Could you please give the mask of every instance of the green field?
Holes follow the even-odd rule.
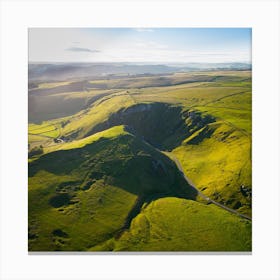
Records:
[[[122,235],[120,239],[111,239],[96,247],[91,250],[139,251],[206,251],[251,251],[251,223],[238,218],[212,205],[208,206],[189,200],[168,197],[156,200],[150,203],[133,221],[129,230]]]
[[[140,77],[120,77],[112,79],[90,79],[83,83],[83,91],[63,91],[80,84],[76,81],[38,82],[36,89],[30,91],[28,136],[29,150],[28,210],[29,251],[251,251],[252,174],[251,157],[252,127],[252,92],[250,71],[199,71]],[[235,215],[201,197],[197,190],[218,203],[236,211]],[[191,180],[186,181],[174,161],[175,157],[181,163],[184,174]],[[248,219],[241,218],[238,213],[245,215]]]

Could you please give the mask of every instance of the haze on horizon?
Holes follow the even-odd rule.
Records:
[[[143,63],[148,62],[171,63],[227,63],[238,62],[251,63],[251,28],[29,28],[29,62],[109,62],[113,63],[122,62],[130,62]]]

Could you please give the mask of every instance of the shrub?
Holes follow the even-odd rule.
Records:
[[[39,146],[34,146],[36,147],[32,148],[28,154],[28,157],[34,157],[32,156],[43,154],[43,147],[41,146],[37,147]]]

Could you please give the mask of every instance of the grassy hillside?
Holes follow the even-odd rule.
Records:
[[[69,150],[79,148],[81,148],[85,146],[93,143],[97,141],[102,140],[108,139],[116,137],[123,135],[127,135],[129,133],[128,132],[124,130],[124,126],[115,126],[103,131],[99,132],[87,137],[71,142],[65,142],[55,145],[46,147],[44,151],[46,153],[47,153],[60,150]]]
[[[184,140],[181,146],[173,150],[173,152],[181,163],[185,172],[198,188],[211,198],[245,214],[251,215],[251,191],[252,187],[251,176],[251,144],[250,139],[239,131],[224,123],[220,122],[216,122],[208,125],[195,133],[190,137]],[[246,193],[242,191],[242,185],[247,191]]]
[[[216,206],[201,204],[196,192],[183,178],[181,173],[171,159],[175,157],[181,164],[185,174],[199,190],[212,199],[243,214],[251,216],[252,193],[251,166],[252,110],[251,73],[247,71],[198,71],[198,72],[138,77],[116,77],[109,79],[37,83],[35,88],[30,90],[28,139],[29,147],[29,251],[81,250],[176,251],[248,251],[251,247],[251,223]]]
[[[119,239],[111,239],[89,250],[97,250],[106,251],[110,250],[119,251],[251,251],[251,223],[238,217],[226,212],[214,205],[206,205],[193,201],[184,199],[167,197],[155,200],[143,208],[140,214],[133,219],[130,229],[123,234]]]
[[[29,164],[29,250],[33,251],[42,250],[85,250],[120,233],[124,229],[130,225],[130,221],[140,210],[142,204],[159,196],[175,196],[195,199],[196,193],[182,178],[173,162],[169,158],[157,151],[134,136],[124,131],[122,127],[117,127],[109,130],[84,141],[79,141],[71,146],[66,146],[64,150],[60,150],[44,154]]]
[[[29,116],[28,114],[29,122],[39,124],[44,121],[70,116],[77,113],[91,104],[94,100],[111,93],[116,92],[113,90],[108,90],[106,91],[83,88],[80,89],[80,91],[67,91],[67,90],[60,92],[52,92],[50,91],[60,87],[52,83],[48,84],[39,84],[39,89],[29,91],[29,109],[28,107]],[[43,93],[39,92],[43,90]]]

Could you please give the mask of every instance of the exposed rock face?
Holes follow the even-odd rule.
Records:
[[[128,115],[132,113],[136,113],[141,112],[148,111],[152,109],[152,104],[137,104],[139,105],[132,106],[126,109],[121,113],[124,115]]]

